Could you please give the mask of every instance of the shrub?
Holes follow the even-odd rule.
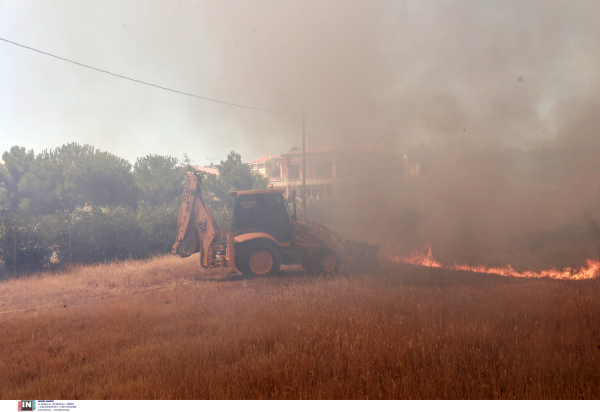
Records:
[[[142,241],[142,229],[138,223],[134,212],[132,208],[91,206],[86,205],[76,208],[71,215],[72,251],[74,260],[78,262],[85,262],[89,263],[100,262],[117,258],[139,258],[147,255]]]
[[[136,214],[136,218],[141,230],[141,236],[138,242],[144,246],[147,254],[154,254],[169,253],[171,247],[175,240],[177,232],[177,223],[179,211],[179,201],[174,201],[169,204],[158,206],[152,206],[143,202],[138,203],[138,208]]]
[[[2,222],[0,225],[0,257],[6,269],[12,271],[13,269],[18,272],[27,272],[40,269],[48,265],[50,256],[44,245],[44,233],[37,228],[36,221],[16,214],[7,214],[3,215]]]

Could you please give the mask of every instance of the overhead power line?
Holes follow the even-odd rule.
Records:
[[[300,116],[298,114],[280,111],[266,109],[243,105],[209,98],[181,91],[161,86],[121,75],[84,64],[49,53],[30,47],[17,43],[0,37],[2,41],[49,56],[58,59],[77,65],[114,76],[149,86],[192,97],[208,101],[243,108],[259,111],[274,113],[292,116]]]
[[[64,61],[100,72],[131,81],[156,88],[184,95],[208,101],[252,110],[278,114],[292,116],[300,117],[300,114],[273,110],[238,104],[219,100],[201,96],[165,87],[151,83],[139,80],[98,68],[71,60],[18,43],[4,38],[0,38],[1,41],[42,54]],[[306,119],[348,135],[370,141],[379,142],[380,139],[371,138],[344,130],[332,125],[323,122],[313,118],[306,117]],[[404,147],[414,147],[411,145],[399,144],[391,142],[386,143]]]

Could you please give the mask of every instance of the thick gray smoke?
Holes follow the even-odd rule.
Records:
[[[600,5],[596,0],[572,2],[545,0],[488,2],[476,1],[280,1],[270,0],[149,2],[140,0],[87,3],[68,1],[57,3],[36,0],[0,2],[1,35],[72,59],[143,80],[221,100],[299,114],[305,108],[309,116],[354,133],[406,144],[449,142],[479,147],[508,147],[535,148],[595,139],[595,110],[599,97]],[[65,139],[88,143],[132,160],[151,151],[179,156],[185,151],[203,163],[206,157],[222,157],[232,148],[242,153],[245,160],[286,150],[300,143],[301,128],[299,119],[224,106],[163,92],[3,45],[6,74],[3,132],[12,143],[14,135],[36,151],[64,143]],[[368,143],[310,121],[307,126],[315,144],[330,145]]]
[[[582,142],[589,133],[574,129],[582,118],[592,123],[594,102],[598,100],[598,77],[600,62],[598,23],[600,6],[597,2],[521,1],[495,2],[466,1],[444,2],[367,2],[327,1],[288,2],[263,1],[238,3],[234,7],[211,8],[208,30],[214,37],[222,78],[234,84],[218,83],[215,88],[235,90],[243,101],[257,101],[263,106],[299,112],[305,107],[309,115],[349,131],[398,143],[453,143],[481,147],[508,147],[535,148],[573,142],[568,136],[574,131]],[[253,116],[244,127],[262,131],[259,136],[272,137],[281,126],[286,128],[280,137],[288,145],[298,141],[299,129],[295,123]],[[351,137],[309,122],[309,129],[317,144],[354,143]]]
[[[517,148],[502,150],[478,149],[454,151],[451,156],[443,146],[440,151],[422,159],[423,173],[419,179],[411,179],[410,183],[387,180],[374,180],[372,187],[355,203],[341,203],[339,223],[348,225],[349,233],[358,233],[370,241],[380,244],[385,253],[407,256],[414,250],[428,244],[432,245],[434,258],[446,264],[465,263],[476,265],[500,266],[511,265],[517,269],[538,270],[581,266],[587,258],[600,260],[600,227],[598,222],[600,215],[600,147],[582,146],[524,151]]]

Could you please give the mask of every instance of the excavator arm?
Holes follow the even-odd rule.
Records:
[[[200,261],[203,268],[212,267],[209,265],[211,258],[211,248],[217,237],[218,230],[209,207],[204,202],[201,197],[201,176],[193,173],[188,173],[185,181],[178,222],[178,230],[176,240],[172,248],[172,253],[182,257],[186,257],[197,252],[201,252]]]

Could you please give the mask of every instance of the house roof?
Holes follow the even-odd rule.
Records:
[[[328,147],[316,146],[318,147],[312,147],[306,148],[306,154],[332,153],[355,154],[360,154],[371,153],[375,150],[366,147],[360,146],[350,146]],[[302,154],[302,150],[293,151],[284,153],[280,155],[271,155],[263,156],[252,161],[248,164],[253,164],[264,163],[270,160],[281,159],[286,156],[293,156]]]
[[[251,163],[249,164],[259,163],[263,163],[269,160],[276,159],[280,157],[281,156],[275,155],[267,155],[254,160],[248,163]]]
[[[217,168],[213,167],[209,167],[193,166],[195,170],[206,173],[207,174],[219,175],[219,172]]]

